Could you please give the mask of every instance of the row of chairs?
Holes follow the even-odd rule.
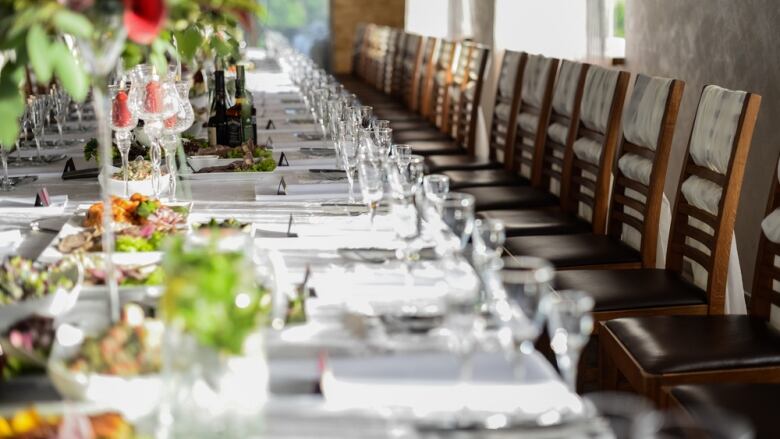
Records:
[[[409,143],[416,154],[425,155],[428,171],[448,175],[453,189],[475,195],[479,216],[503,220],[507,231],[505,266],[511,270],[517,256],[539,256],[552,262],[559,271],[556,288],[586,290],[594,296],[597,331],[589,348],[600,350],[598,369],[584,366],[583,379],[598,377],[603,388],[617,388],[619,375],[633,388],[663,405],[670,403],[665,386],[696,382],[780,380],[780,340],[767,323],[773,301],[780,304],[776,283],[780,281],[775,259],[780,257],[780,246],[761,236],[749,316],[724,316],[727,268],[744,169],[761,100],[760,95],[708,85],[702,90],[677,189],[667,242],[660,231],[667,167],[684,85],[683,81],[637,74],[627,101],[630,73],[520,52],[506,51],[501,63],[486,156],[478,155],[475,147],[478,112],[490,50],[472,42],[455,42],[409,34],[396,29],[366,25],[355,40],[354,73],[340,79],[382,118],[390,120],[395,143]],[[775,181],[768,212],[780,207],[780,185]],[[674,401],[686,399],[679,388],[671,392]],[[687,389],[701,395],[704,389]]]

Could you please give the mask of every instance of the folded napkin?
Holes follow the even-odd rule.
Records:
[[[23,239],[20,230],[16,229],[6,230],[0,231],[0,255],[3,256],[10,254],[15,253],[19,245]]]
[[[63,213],[68,203],[68,195],[58,195],[56,196],[50,196],[50,206],[46,207],[35,207],[35,198],[0,197],[0,217],[5,216],[21,216],[30,215],[31,220],[38,216],[58,215]]]
[[[573,415],[584,415],[585,408],[581,399],[567,389],[541,355],[536,353],[525,359],[525,375],[522,381],[515,379],[512,366],[499,354],[479,354],[475,356],[473,380],[465,384],[458,381],[459,362],[456,356],[440,353],[420,353],[366,358],[330,359],[322,379],[322,392],[327,402],[339,407],[351,408],[366,407],[391,407],[410,410],[418,416],[440,413],[454,413],[466,407],[473,412],[480,412],[521,414],[532,418],[550,412]]]

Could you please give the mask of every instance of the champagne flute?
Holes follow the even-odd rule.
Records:
[[[550,345],[556,356],[557,363],[563,377],[572,392],[577,392],[577,372],[581,352],[587,343],[592,332],[594,324],[592,314],[594,299],[586,293],[581,291],[564,290],[549,294],[547,299],[549,303],[547,307],[547,326],[550,337]]]
[[[40,95],[29,98],[28,102],[29,112],[33,136],[36,148],[36,163],[44,163],[41,144],[43,141],[45,120],[47,116],[47,108],[45,104],[45,96]]]
[[[63,134],[63,126],[67,117],[70,105],[70,98],[68,94],[63,91],[55,84],[50,91],[50,101],[52,105],[53,112],[58,131],[59,139],[59,146],[64,146],[65,144]]]
[[[348,121],[339,122],[340,127],[339,132],[339,140],[337,143],[342,164],[347,175],[349,190],[349,203],[354,203],[354,180],[356,176],[358,161],[358,153],[359,149],[356,141],[354,132]]]

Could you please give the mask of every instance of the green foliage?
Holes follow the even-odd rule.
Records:
[[[270,294],[255,282],[253,273],[242,252],[230,252],[218,251],[215,239],[200,248],[186,248],[183,237],[173,237],[169,242],[163,263],[166,286],[159,308],[166,321],[190,334],[202,345],[230,354],[241,354],[245,338],[258,328],[270,311]]]
[[[0,146],[11,149],[19,134],[18,120],[24,111],[25,101],[23,90],[26,81],[25,68],[29,68],[38,82],[45,85],[56,79],[75,100],[82,101],[87,97],[90,79],[63,41],[63,34],[84,39],[104,30],[97,29],[87,15],[71,10],[56,0],[0,0],[0,112]],[[238,54],[238,40],[242,37],[238,14],[246,13],[252,17],[261,17],[263,10],[255,0],[167,0],[168,18],[164,30],[148,48],[127,41],[123,53],[123,61],[127,68],[142,62],[154,63],[162,71],[170,58],[180,56],[186,61],[213,56],[234,57]],[[120,1],[96,0],[92,14],[117,13],[122,6]],[[171,43],[176,36],[178,51]]]
[[[625,38],[625,14],[626,0],[615,0],[614,9],[614,37]]]

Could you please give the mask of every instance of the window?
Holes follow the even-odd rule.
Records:
[[[625,16],[626,0],[607,0],[608,4],[607,10],[609,15],[608,18],[608,32],[605,43],[605,56],[611,58],[625,58]]]
[[[329,0],[261,0],[267,12],[263,25],[269,29],[280,32],[287,37],[295,49],[309,56],[320,65],[327,67],[330,50]]]

